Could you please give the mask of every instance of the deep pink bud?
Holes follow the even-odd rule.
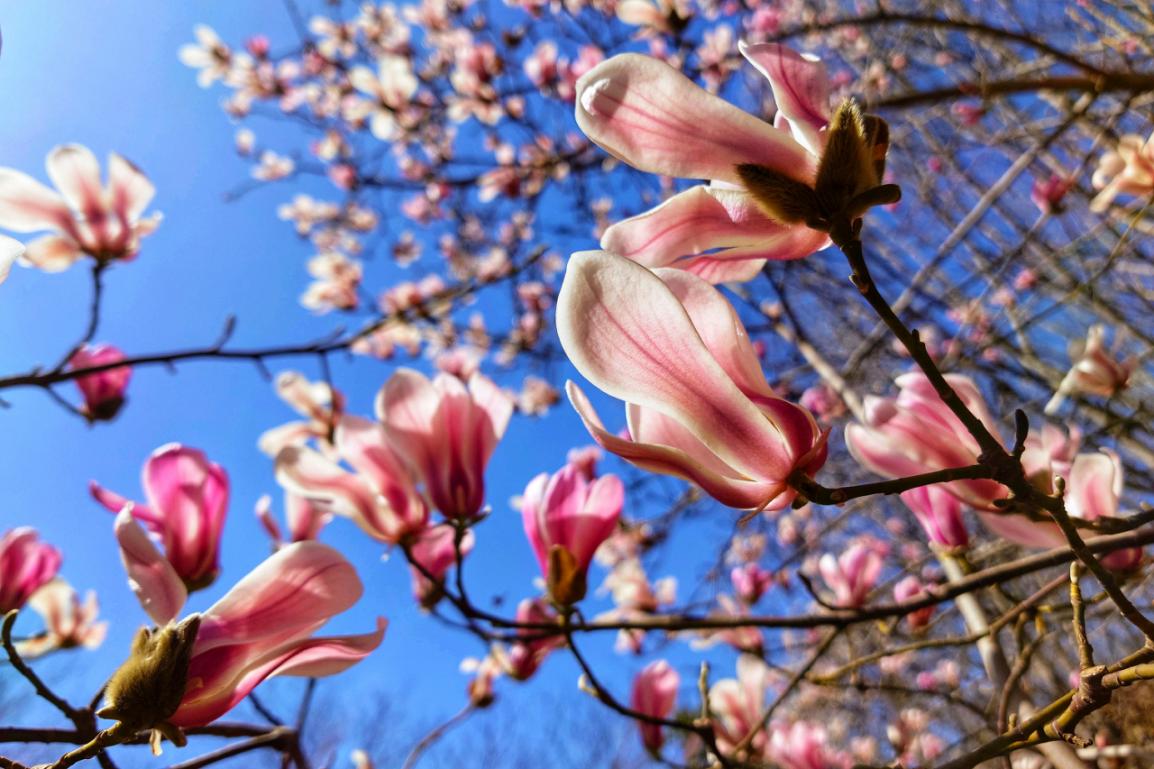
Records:
[[[21,527],[8,531],[0,540],[0,615],[21,608],[36,590],[54,578],[60,567],[62,556],[55,547],[39,541],[36,531],[30,527]]]
[[[964,522],[961,501],[941,484],[937,484],[912,489],[900,494],[902,500],[914,514],[932,543],[948,548],[965,547],[969,545],[968,533]]]
[[[75,382],[84,399],[84,405],[81,410],[89,421],[107,421],[113,419],[125,403],[125,393],[132,374],[131,367],[118,367],[78,377]],[[71,370],[84,369],[114,363],[125,359],[124,354],[116,347],[106,344],[93,346],[84,345],[73,354],[69,360],[69,366]]]
[[[658,660],[646,666],[634,679],[630,703],[633,710],[655,718],[667,718],[675,706],[680,682],[679,674],[664,660]],[[651,753],[658,753],[664,741],[662,726],[638,721],[638,726],[644,747]]]
[[[546,636],[541,629],[527,628],[519,628],[517,634],[531,640],[514,642],[507,651],[500,647],[494,647],[495,658],[500,664],[503,671],[515,680],[524,681],[533,676],[550,652],[564,645],[564,638],[559,634]],[[557,623],[558,615],[543,598],[521,600],[515,615],[516,622],[524,624],[538,624],[553,625]]]

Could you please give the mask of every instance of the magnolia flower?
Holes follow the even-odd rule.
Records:
[[[606,229],[600,246],[650,267],[676,266],[696,273],[712,282],[748,280],[758,274],[766,259],[799,259],[829,245],[828,235],[807,225],[839,212],[815,210],[830,205],[861,213],[833,194],[814,195],[813,185],[825,185],[833,170],[819,169],[819,157],[825,156],[831,119],[843,127],[840,135],[857,137],[855,142],[839,142],[835,148],[836,176],[847,174],[843,145],[856,149],[855,181],[845,188],[852,195],[863,194],[880,184],[880,156],[885,159],[880,120],[867,125],[853,110],[839,123],[829,111],[830,86],[824,65],[777,44],[741,45],[741,52],[770,82],[779,112],[776,128],[709,93],[662,61],[637,54],[622,54],[605,61],[586,73],[577,84],[576,120],[587,136],[610,154],[643,171],[678,177],[713,180],[708,186],[694,186],[650,211]]]
[[[630,261],[605,252],[584,252],[572,255],[558,301],[557,324],[560,341],[574,366],[598,388],[627,402],[628,438],[622,438],[605,429],[582,390],[570,381],[568,395],[590,433],[603,448],[644,469],[691,480],[724,505],[747,509],[777,509],[788,505],[797,494],[788,483],[793,473],[814,474],[826,458],[826,438],[808,411],[777,397],[766,381],[746,333],[735,311],[718,291],[703,280],[684,271],[663,269],[652,272]]]
[[[141,238],[152,233],[160,222],[160,214],[141,218],[156,190],[141,171],[119,154],[110,153],[107,184],[101,185],[99,162],[90,150],[80,145],[63,145],[49,152],[46,164],[48,173],[59,192],[50,189],[26,174],[11,168],[0,168],[0,226],[20,232],[54,230],[56,234],[44,236],[28,244],[22,259],[25,264],[49,271],[62,271],[86,253],[102,264],[112,260],[131,260],[136,256]]]
[[[447,523],[429,527],[417,535],[411,546],[410,554],[413,564],[410,568],[412,579],[412,589],[414,597],[423,609],[432,609],[443,596],[443,581],[447,571],[457,563],[458,553],[455,528]],[[459,550],[462,559],[473,549],[475,537],[472,530],[467,530],[460,541]]]
[[[379,58],[377,73],[364,66],[353,67],[349,73],[349,82],[355,89],[373,98],[370,127],[373,135],[384,142],[399,138],[401,126],[398,122],[398,117],[404,115],[409,108],[419,86],[419,82],[413,71],[411,57],[388,54]],[[413,120],[405,120],[405,128]]]
[[[81,647],[92,649],[100,646],[106,636],[107,622],[96,620],[99,609],[95,592],[90,590],[82,603],[75,589],[61,578],[55,578],[38,589],[27,602],[27,606],[42,616],[45,628],[44,632],[17,645],[21,655],[27,658],[38,656],[54,650]]]
[[[585,596],[587,571],[597,549],[614,532],[624,501],[624,485],[615,475],[605,475],[590,483],[575,466],[567,465],[553,476],[543,472],[531,481],[523,494],[521,507],[524,530],[548,584],[551,597],[560,604],[573,604]]]
[[[294,543],[276,552],[253,570],[201,616],[192,646],[184,691],[174,714],[156,714],[175,727],[203,726],[225,714],[267,677],[282,675],[317,677],[338,673],[366,656],[381,643],[386,623],[380,619],[375,633],[314,639],[311,634],[331,617],[353,606],[364,591],[354,569],[337,551],[316,541]],[[141,587],[145,592],[170,590],[161,584],[165,576],[158,573]],[[117,702],[110,693],[107,711],[131,712],[131,703]]]
[[[1045,407],[1045,414],[1053,414],[1058,410],[1067,395],[1078,393],[1111,397],[1127,386],[1137,364],[1132,358],[1122,361],[1106,348],[1106,327],[1101,325],[1094,325],[1089,330],[1084,345],[1075,345],[1071,355],[1074,363],[1059,385],[1055,394]]]
[[[83,397],[85,402],[81,410],[90,422],[112,420],[125,403],[125,393],[132,374],[132,369],[126,366],[113,368],[77,377],[75,382]],[[123,352],[109,344],[90,346],[86,344],[81,346],[69,359],[69,367],[74,370],[83,369],[115,363],[125,359]]]
[[[145,609],[158,625],[163,625],[176,617],[187,598],[187,593],[210,586],[219,572],[219,545],[228,503],[229,481],[224,469],[208,460],[202,451],[173,443],[159,448],[147,459],[142,472],[142,481],[148,505],[133,503],[91,481],[90,490],[94,498],[112,512],[118,513],[115,530],[122,557],[133,588]],[[141,587],[160,573],[171,589],[158,604]],[[163,546],[165,555],[161,558],[146,534],[135,524],[138,520]]]
[[[1121,194],[1148,196],[1154,193],[1154,136],[1144,141],[1140,135],[1127,134],[1122,136],[1115,150],[1106,153],[1100,158],[1098,167],[1092,177],[1093,186],[1102,191],[1091,201],[1090,211],[1101,212],[1110,207],[1116,197]]]
[[[926,595],[925,587],[915,575],[908,575],[895,584],[893,591],[894,600],[899,603],[923,597]],[[931,605],[909,613],[904,617],[912,630],[920,630],[926,627],[936,608]]]
[[[893,478],[976,464],[981,450],[975,439],[939,397],[923,373],[908,373],[896,378],[900,394],[895,398],[880,398],[869,396],[865,399],[865,424],[849,424],[846,428],[846,440],[850,453],[863,466],[881,475]],[[942,485],[964,502],[980,510],[996,512],[995,501],[1006,497],[1009,491],[995,481],[980,479],[955,481]],[[997,428],[976,385],[966,376],[946,375],[947,381],[968,409],[996,436]]]
[[[770,670],[760,657],[743,654],[737,659],[737,678],[717,681],[709,690],[709,702],[714,715],[713,724],[718,746],[722,751],[730,752],[751,732],[760,725],[770,681]],[[769,739],[765,731],[760,729],[749,744],[752,755],[762,755]]]
[[[825,727],[802,721],[788,723],[772,722],[768,727],[769,737],[766,754],[771,761],[782,769],[847,769],[852,762],[848,757],[835,752],[830,749]]]
[[[416,482],[408,461],[392,446],[380,424],[352,416],[342,416],[337,426],[334,439],[335,453],[356,471],[351,473],[323,454],[304,446],[286,446],[277,454],[275,462],[277,481],[289,491],[319,504],[322,508],[350,518],[364,531],[378,541],[395,545],[425,530],[429,514],[428,506],[416,487]]]
[[[844,608],[857,608],[863,606],[869,593],[876,584],[881,573],[883,561],[874,544],[860,541],[853,544],[839,556],[828,553],[821,556],[818,566],[823,580],[833,592],[835,605]]]
[[[963,516],[962,502],[942,484],[934,484],[904,491],[900,495],[901,499],[913,513],[923,528],[931,543],[946,548],[963,548],[968,546],[969,538]]]
[[[514,405],[511,399],[490,380],[481,374],[472,375],[467,388],[458,378],[440,373],[431,381],[422,374],[411,369],[400,369],[386,382],[377,399],[377,414],[384,425],[389,441],[398,453],[414,465],[425,485],[425,489],[434,506],[448,518],[474,518],[484,506],[484,470],[511,417]]]
[[[524,681],[532,677],[546,658],[553,650],[564,646],[564,637],[559,634],[545,635],[539,630],[528,628],[518,628],[517,635],[527,638],[513,643],[508,650],[498,644],[492,648],[492,657],[499,663],[501,670],[515,680]],[[515,616],[515,622],[522,624],[556,624],[559,617],[545,599],[523,599],[519,604]]]
[[[656,718],[667,718],[673,710],[676,702],[680,679],[679,674],[664,660],[658,660],[646,666],[634,679],[631,694],[630,705],[632,709],[642,714]],[[644,747],[651,753],[656,754],[660,749],[664,740],[661,726],[639,721],[638,726]]]
[[[774,577],[772,573],[762,568],[756,563],[750,562],[732,569],[730,575],[731,583],[736,594],[741,601],[748,606],[754,605],[773,583]]]
[[[258,443],[260,450],[274,458],[284,446],[305,442],[311,438],[327,445],[333,427],[339,420],[345,405],[344,396],[325,382],[311,382],[297,371],[284,371],[276,376],[275,387],[277,395],[307,420],[293,422],[265,431],[261,436]]]
[[[36,530],[30,527],[20,527],[7,531],[0,540],[0,614],[5,614],[24,605],[34,593],[56,576],[62,560],[60,552],[53,546],[40,542]]]

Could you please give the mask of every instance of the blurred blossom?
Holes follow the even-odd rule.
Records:
[[[284,446],[304,443],[312,439],[325,446],[329,444],[332,431],[343,413],[345,401],[344,396],[325,382],[310,382],[301,372],[285,371],[277,375],[275,385],[277,395],[302,416],[306,417],[305,421],[291,422],[264,432],[257,443],[261,451],[273,458]]]
[[[333,251],[320,254],[310,259],[308,263],[308,272],[314,279],[301,298],[301,305],[315,312],[324,313],[333,310],[353,310],[360,304],[358,291],[362,278],[363,269],[360,263],[351,260],[343,254]]]
[[[631,692],[630,707],[635,711],[654,718],[668,718],[675,707],[680,680],[678,673],[664,660],[658,660],[649,664],[638,673],[634,679]],[[638,721],[638,726],[644,747],[651,753],[658,753],[664,741],[662,726]]]
[[[1072,180],[1056,173],[1052,173],[1046,180],[1039,179],[1035,180],[1031,192],[1031,200],[1043,214],[1057,214],[1063,212],[1063,199],[1073,184]]]
[[[925,586],[915,575],[908,575],[895,584],[893,593],[895,602],[900,603],[926,596]],[[911,629],[920,630],[926,627],[934,613],[935,608],[933,605],[908,613],[905,618]]]
[[[99,647],[106,636],[107,622],[97,620],[99,609],[95,592],[90,590],[82,603],[75,589],[61,578],[55,578],[39,588],[27,602],[27,606],[41,616],[44,623],[44,631],[17,644],[18,652],[27,659],[56,650],[80,647],[91,649]]]
[[[455,527],[448,524],[439,524],[425,529],[414,537],[410,551],[413,564],[410,568],[414,598],[423,609],[430,610],[440,601],[444,594],[443,580],[449,569],[457,564],[458,550],[456,542],[457,533]],[[462,559],[472,551],[475,539],[473,530],[466,530],[460,541],[459,552]]]
[[[155,231],[161,219],[160,213],[143,218],[143,213],[155,194],[155,187],[136,166],[117,153],[109,153],[107,182],[102,185],[99,162],[87,147],[72,144],[55,147],[46,158],[47,173],[58,191],[50,189],[26,174],[11,168],[0,168],[0,226],[18,232],[55,231],[28,243],[21,259],[23,264],[52,272],[66,269],[84,254],[102,264],[115,260],[130,261],[137,255],[141,239]]]
[[[545,634],[539,629],[529,628],[518,628],[517,634],[527,639],[516,641],[507,648],[500,645],[494,645],[491,655],[499,664],[503,672],[515,680],[524,681],[532,677],[546,658],[552,651],[563,647],[565,643],[563,634],[557,633],[551,635]],[[523,599],[518,605],[514,621],[523,624],[534,624],[557,625],[558,615],[545,599]]]
[[[132,375],[131,367],[118,367],[77,377],[75,382],[85,401],[80,410],[90,422],[113,420],[126,401],[125,392]],[[68,362],[70,370],[84,369],[118,362],[125,359],[125,355],[117,348],[109,344],[88,345],[84,344],[72,354]]]
[[[332,515],[310,500],[292,493],[285,493],[285,517],[288,530],[288,538],[286,543],[284,535],[271,510],[271,497],[266,494],[261,496],[255,507],[256,516],[272,540],[274,549],[278,549],[286,544],[294,542],[316,539],[320,531],[331,519]]]
[[[757,602],[769,587],[773,584],[774,578],[772,574],[753,562],[748,562],[731,570],[730,575],[731,583],[736,594],[741,601],[747,605],[751,606]]]
[[[61,554],[55,547],[39,541],[37,531],[30,527],[19,527],[6,532],[0,540],[0,615],[24,606],[32,595],[56,576],[62,560]]]
[[[878,546],[871,542],[859,541],[853,544],[839,556],[828,553],[822,555],[819,561],[819,568],[822,579],[834,595],[833,604],[843,608],[859,608],[864,605],[866,598],[877,582],[883,566],[882,556],[878,551]]]
[[[1091,202],[1090,211],[1102,212],[1109,208],[1118,195],[1150,196],[1154,191],[1154,138],[1145,140],[1135,133],[1122,136],[1115,150],[1107,152],[1100,158],[1098,166],[1092,177],[1093,187],[1101,190]]]
[[[718,746],[723,752],[730,753],[760,722],[765,706],[770,680],[770,670],[759,657],[743,654],[737,658],[737,678],[719,680],[712,685],[709,691],[709,700],[713,713],[713,724]],[[764,756],[770,737],[766,730],[759,729],[749,746],[754,756]]]
[[[1106,348],[1106,328],[1102,325],[1090,326],[1084,344],[1072,346],[1071,355],[1074,363],[1059,385],[1055,394],[1045,407],[1045,414],[1052,414],[1056,412],[1067,395],[1082,394],[1111,397],[1126,388],[1136,367],[1135,359],[1119,360],[1119,356]]]
[[[899,494],[902,500],[913,513],[923,528],[930,542],[945,548],[963,548],[969,545],[969,535],[964,521],[962,502],[941,483],[908,490]]]

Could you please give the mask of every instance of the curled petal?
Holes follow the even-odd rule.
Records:
[[[785,260],[802,258],[827,246],[829,241],[825,234],[805,227],[793,227],[772,221],[763,215],[751,196],[743,190],[735,190],[698,185],[676,195],[650,211],[610,226],[602,236],[601,247],[650,268],[672,266],[688,270],[687,260],[707,254],[711,261]],[[735,266],[714,278],[700,268],[694,271],[714,283],[732,280],[732,275],[757,274],[749,265]]]
[[[30,232],[47,229],[56,229],[68,231],[73,227],[70,210],[60,195],[26,174],[9,168],[0,168],[0,227],[20,232]]]
[[[187,589],[171,563],[162,555],[132,515],[132,507],[128,504],[116,517],[114,527],[115,534],[120,548],[121,558],[128,575],[130,586],[147,614],[157,625],[162,627],[177,618],[188,597]]]
[[[760,71],[770,82],[777,108],[789,123],[795,138],[813,154],[822,155],[824,142],[820,133],[830,120],[829,100],[830,92],[830,81],[825,67],[817,57],[797,52],[780,44],[771,43],[748,45],[743,42],[738,45],[742,55]]]
[[[576,120],[587,136],[608,152],[642,171],[687,178],[725,180],[739,185],[741,181],[735,170],[739,164],[752,163],[768,166],[802,182],[811,183],[816,169],[815,158],[789,135],[709,93],[664,62],[638,54],[620,54],[601,63],[581,77],[577,84]]]

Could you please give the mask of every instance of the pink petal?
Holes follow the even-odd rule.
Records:
[[[1123,484],[1122,467],[1117,455],[1109,451],[1090,454],[1080,454],[1075,457],[1070,470],[1065,497],[1068,512],[1072,516],[1088,520],[1116,517]]]
[[[355,569],[334,549],[315,540],[290,544],[269,557],[241,580],[204,614],[195,649],[198,655],[220,646],[255,645],[264,651],[272,650],[289,641],[307,635],[330,617],[351,607],[362,595],[363,589]]]
[[[1066,546],[1067,540],[1056,523],[1035,521],[1023,515],[991,513],[978,511],[978,516],[985,527],[995,534],[1008,540],[1028,547],[1045,548]]]
[[[67,205],[57,193],[26,174],[9,168],[0,168],[0,227],[20,232],[29,232],[48,229],[67,231],[72,227],[72,215]]]
[[[701,278],[712,284],[735,283],[742,283],[750,281],[759,275],[764,267],[766,259],[739,257],[735,253],[731,258],[706,256],[690,257],[678,262],[677,267]]]
[[[120,548],[121,558],[129,577],[129,583],[145,611],[158,626],[163,626],[177,618],[187,599],[188,594],[185,585],[171,564],[158,550],[133,517],[131,505],[122,509],[115,519],[114,530]]]
[[[84,146],[72,144],[55,147],[48,155],[46,165],[49,177],[73,210],[79,212],[95,231],[104,227],[105,209],[104,191],[101,184],[99,163],[93,153]]]
[[[134,222],[139,219],[155,194],[155,187],[147,177],[132,162],[114,152],[109,154],[109,173],[108,184],[109,202],[114,212],[121,218],[122,222]]]
[[[829,104],[830,82],[826,68],[817,57],[799,53],[779,44],[771,43],[748,45],[743,42],[738,45],[742,55],[760,71],[770,82],[777,108],[790,123],[794,137],[813,154],[820,155],[825,147],[820,131],[828,124],[830,116]]]
[[[575,383],[569,381],[567,388],[569,398],[588,431],[600,446],[642,469],[683,478],[698,485],[708,494],[723,504],[740,509],[763,509],[768,501],[776,499],[786,491],[786,483],[752,480],[741,477],[730,477],[713,470],[698,459],[677,448],[632,441],[621,438],[605,429],[585,395]]]
[[[356,476],[346,471],[311,448],[300,446],[290,446],[281,450],[275,458],[275,469],[277,481],[288,491],[332,508],[334,512],[350,517],[360,524],[371,534],[374,530],[371,523],[375,516],[377,503],[373,491]]]
[[[170,722],[183,727],[205,725],[228,712],[264,680],[273,676],[284,675],[317,677],[336,674],[355,664],[376,649],[382,641],[387,622],[378,618],[377,631],[366,634],[321,638],[308,638],[289,643],[269,653],[263,658],[235,671],[237,675],[230,680],[206,679],[197,674],[223,662],[211,653],[195,657],[190,668],[190,682],[183,703]]]
[[[785,133],[709,93],[660,60],[637,54],[620,54],[601,63],[581,77],[577,83],[576,120],[586,135],[603,149],[640,170],[683,178],[724,180],[740,185],[735,169],[738,164],[754,163],[770,167],[807,184],[813,180],[817,159]]]
[[[600,241],[603,249],[631,259],[647,267],[675,267],[686,269],[686,258],[708,253],[710,259],[718,261],[767,259],[782,260],[802,258],[827,246],[830,241],[825,234],[803,227],[793,227],[774,222],[762,214],[749,194],[742,190],[733,190],[699,185],[677,194],[654,209],[609,227]],[[742,275],[750,270],[747,264],[737,274]]]
[[[167,556],[179,573],[187,579],[195,579],[214,574],[218,569],[218,550],[227,508],[229,484],[226,472],[220,466],[210,462],[202,451],[175,443],[165,445],[153,452],[144,465],[142,483],[152,509],[163,518],[163,535]]]
[[[9,275],[12,264],[24,254],[25,248],[22,244],[11,238],[4,236],[0,236],[0,283],[3,283]]]
[[[62,235],[45,235],[29,243],[22,259],[23,264],[49,272],[58,272],[66,269],[83,256],[79,246],[72,238]]]
[[[559,297],[557,313],[558,334],[571,361],[591,382],[610,395],[666,414],[685,426],[725,462],[749,478],[786,479],[794,467],[794,457],[777,427],[743,394],[709,352],[678,299],[654,274],[633,262],[604,252],[583,252],[572,255]]]

